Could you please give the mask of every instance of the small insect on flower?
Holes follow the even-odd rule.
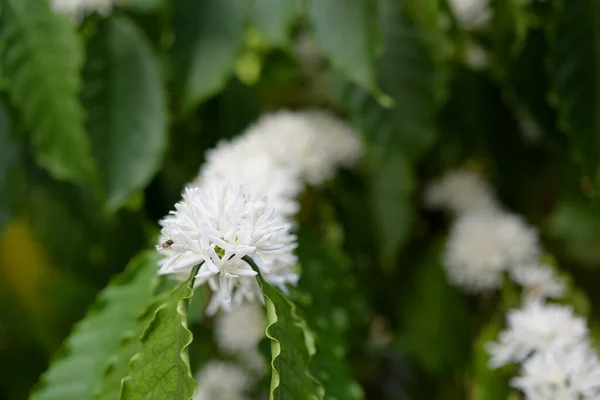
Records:
[[[174,243],[173,241],[169,239],[161,244],[161,248],[164,249],[169,249]]]

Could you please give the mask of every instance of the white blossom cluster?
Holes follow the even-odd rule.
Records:
[[[296,245],[296,237],[289,232],[290,224],[278,216],[275,210],[267,205],[266,198],[252,198],[241,190],[226,183],[216,184],[203,188],[186,188],[181,201],[175,205],[175,210],[161,221],[162,229],[157,249],[165,256],[160,260],[160,274],[189,275],[194,266],[201,264],[196,277],[197,284],[208,283],[214,294],[207,309],[210,316],[221,308],[229,308],[232,302],[237,304],[262,298],[256,278],[257,272],[242,258],[247,257],[252,259],[266,280],[285,291],[285,284],[297,282],[297,274],[292,268],[296,261],[293,251]]]
[[[427,188],[425,195],[426,206],[451,211],[454,217],[444,256],[444,265],[450,282],[472,292],[482,292],[497,289],[506,275],[524,289],[524,302],[522,308],[509,311],[507,315],[507,328],[500,333],[497,341],[488,345],[488,350],[491,356],[489,365],[491,369],[518,362],[521,366],[519,375],[511,380],[511,385],[523,392],[526,400],[563,400],[600,399],[600,362],[590,343],[589,333],[585,319],[576,315],[570,306],[549,303],[546,299],[563,297],[565,289],[564,284],[553,269],[539,263],[540,249],[537,231],[528,225],[518,216],[501,209],[487,184],[474,174],[461,170],[450,172]]]
[[[486,26],[490,21],[493,15],[491,6],[489,0],[449,0],[449,6],[454,16],[463,29],[468,30],[477,30]]]
[[[256,303],[244,303],[238,307],[218,314],[215,321],[214,335],[220,350],[226,355],[235,358],[230,362],[225,362],[218,359],[209,361],[195,377],[198,384],[198,392],[194,400],[242,400],[250,398],[247,392],[256,386],[265,373],[265,362],[257,347],[260,340],[264,337],[266,323],[263,308]]]
[[[537,231],[531,227],[520,217],[502,209],[488,184],[476,174],[465,170],[453,170],[429,185],[425,192],[425,203],[429,208],[449,210],[454,217],[444,255],[444,266],[451,282],[470,292],[484,292],[496,289],[500,286],[506,273],[513,277],[518,284],[545,297],[555,297],[562,293],[562,284],[548,267],[539,265],[540,248]]]
[[[497,368],[510,363],[521,363],[520,375],[511,380],[511,385],[523,392],[527,400],[548,400],[559,399],[563,400],[600,399],[600,363],[596,354],[590,343],[589,333],[585,319],[575,315],[571,306],[547,303],[539,299],[530,299],[525,302],[522,308],[509,311],[507,315],[507,328],[499,334],[498,341],[488,345],[488,350],[491,355],[490,368]]]
[[[435,180],[428,185],[425,191],[424,200],[427,207],[433,209],[443,209],[453,213],[455,215],[459,215],[468,211],[496,209],[497,207],[495,196],[491,188],[479,175],[464,169],[457,169],[448,172],[440,178]]]
[[[81,20],[85,15],[97,12],[103,15],[107,15],[112,10],[113,4],[113,0],[52,0],[52,6],[54,10],[60,13],[69,14],[76,20]]]
[[[175,209],[160,222],[162,229],[157,248],[164,256],[160,263],[160,273],[187,277],[194,266],[201,264],[196,279],[197,286],[207,282],[214,294],[207,309],[207,314],[213,315],[220,309],[228,310],[245,302],[263,301],[255,276],[257,272],[243,258],[252,258],[264,279],[285,292],[287,285],[295,285],[298,280],[295,254],[296,236],[290,232],[294,224],[292,219],[299,207],[297,197],[305,184],[320,185],[332,177],[338,167],[353,165],[361,155],[362,145],[354,131],[346,124],[329,113],[317,109],[299,112],[283,111],[263,116],[243,133],[231,141],[223,141],[207,153],[206,160],[198,176],[184,192],[182,200],[175,205]]]
[[[198,384],[198,391],[193,400],[244,400],[250,398],[248,392],[251,388],[253,384],[252,379],[242,368],[231,362],[217,361],[211,361],[203,366],[203,368],[199,371],[195,377]]]
[[[297,197],[305,184],[320,185],[332,177],[338,167],[351,167],[362,154],[362,145],[354,131],[346,124],[325,111],[311,110],[300,112],[283,111],[263,116],[242,134],[231,141],[222,141],[206,154],[206,162],[173,211],[161,221],[162,231],[157,248],[164,256],[160,263],[160,273],[187,276],[193,267],[202,263],[197,275],[197,284],[208,283],[214,293],[206,313],[212,315],[220,310],[215,321],[215,338],[222,353],[234,358],[238,364],[215,360],[208,363],[197,375],[199,390],[195,400],[213,399],[234,400],[248,398],[247,392],[265,372],[264,361],[257,348],[265,332],[265,312],[255,301],[263,301],[255,277],[257,273],[242,259],[247,256],[255,262],[265,280],[285,291],[288,284],[296,285],[299,276],[294,268],[297,260],[293,252],[297,239],[290,231],[293,225],[293,217],[299,209]]]
[[[238,361],[256,376],[261,376],[264,372],[264,360],[257,348],[260,341],[265,335],[266,322],[263,308],[254,303],[245,303],[227,312],[221,312],[217,317],[215,327],[215,338],[218,345],[221,350],[228,355],[236,357]]]
[[[296,198],[305,183],[318,186],[331,178],[338,167],[346,167],[354,165],[363,152],[362,144],[357,135],[349,125],[327,112],[320,110],[313,110],[294,112],[285,110],[263,116],[239,136],[230,141],[223,141],[207,153],[206,160],[194,184],[201,187],[224,181],[236,185],[242,185],[253,193],[267,196],[270,202],[283,216],[293,216],[298,209]]]

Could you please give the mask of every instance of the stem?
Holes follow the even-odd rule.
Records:
[[[189,278],[191,278],[190,283],[190,287],[193,287],[196,277],[197,274],[200,268],[204,263],[205,262],[203,259],[203,261],[193,267]]]
[[[260,278],[262,278],[261,272],[260,271],[258,267],[251,257],[250,258],[247,254],[246,256],[242,257],[242,260],[249,264],[257,273]]]

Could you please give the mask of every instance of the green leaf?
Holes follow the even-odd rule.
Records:
[[[120,7],[132,9],[135,11],[144,13],[153,11],[158,9],[164,5],[164,0],[114,0],[114,4]]]
[[[270,400],[295,399],[304,399],[311,400],[324,398],[324,391],[321,385],[309,372],[311,357],[315,352],[314,339],[305,322],[296,312],[296,306],[283,294],[264,280],[259,272],[257,278],[265,301],[268,325],[266,329],[266,335],[271,341],[272,373],[270,391]],[[259,270],[253,260],[246,256],[244,260],[250,264],[258,273]]]
[[[253,24],[259,34],[272,44],[283,48],[287,46],[289,42],[290,30],[298,12],[298,3],[293,0],[253,0],[251,16]]]
[[[490,357],[486,349],[488,343],[497,339],[498,334],[501,329],[497,321],[494,319],[487,324],[477,338],[474,344],[473,358],[472,362],[473,372],[471,391],[469,398],[480,400],[505,400],[509,398],[510,389],[509,384],[509,374],[507,374],[505,368],[493,370],[489,369],[488,362]]]
[[[413,168],[407,161],[402,154],[393,155],[389,154],[382,154],[372,158],[376,161],[371,177],[371,187],[370,191],[371,201],[371,208],[382,260],[382,265],[386,268],[391,268],[399,252],[410,236],[413,220],[414,208],[412,199],[415,187],[415,180]]]
[[[332,82],[339,99],[348,113],[363,133],[369,146],[379,148],[391,153],[403,153],[408,160],[418,160],[431,146],[435,141],[437,134],[435,123],[440,100],[445,89],[440,85],[443,81],[417,26],[393,3],[384,0],[380,17],[382,22],[385,50],[380,61],[379,78],[381,89],[395,101],[391,109],[383,108],[372,96],[339,75],[335,75]]]
[[[412,159],[416,159],[434,143],[437,134],[435,123],[440,100],[445,89],[441,86],[443,82],[440,71],[429,49],[421,29],[408,18],[406,10],[398,8],[397,4],[388,0],[382,3],[380,18],[383,32],[384,48],[380,64],[379,73],[381,89],[394,100],[394,107],[389,111],[391,132],[381,133],[390,135],[389,140],[394,146],[395,151],[401,151]]]
[[[13,217],[13,200],[10,195],[11,191],[9,186],[11,178],[11,172],[18,158],[18,146],[11,137],[10,132],[10,124],[7,116],[5,112],[4,107],[0,106],[0,193],[4,193],[0,197],[0,238],[1,240],[5,226],[10,222]]]
[[[5,44],[2,55],[2,72],[5,78],[4,83],[14,103],[21,111],[24,121],[32,131],[36,160],[56,178],[61,180],[80,181],[88,180],[95,170],[89,143],[84,131],[82,110],[78,100],[80,85],[80,69],[83,58],[83,51],[72,22],[67,17],[51,11],[46,0],[1,0],[2,18],[0,25],[0,38]]]
[[[575,159],[595,183],[600,182],[600,3],[593,0],[583,0],[576,2],[570,2],[566,0],[553,0],[552,26],[549,30],[551,76],[551,85],[553,92],[553,102],[558,110],[560,126],[567,134],[570,139]]]
[[[504,1],[498,1],[494,3],[494,8],[492,26],[492,40],[494,44],[496,55],[500,57],[505,57],[498,61],[503,62],[509,62],[524,46],[529,26],[529,20],[528,8],[531,3],[527,0],[506,0]]]
[[[123,379],[121,388],[120,399],[143,399],[147,398],[168,400],[173,399],[189,400],[193,398],[197,391],[197,385],[192,376],[189,361],[188,347],[192,341],[193,337],[187,326],[187,310],[189,302],[194,293],[193,285],[199,266],[195,266],[187,280],[183,282],[171,292],[167,299],[156,311],[153,318],[140,338],[143,349],[131,359],[129,365],[129,375]],[[196,299],[200,299],[204,292],[198,291]]]
[[[468,357],[470,344],[469,321],[469,312],[462,296],[455,287],[448,284],[447,277],[440,264],[442,245],[437,244],[423,251],[424,257],[414,268],[414,275],[408,283],[406,292],[401,297],[399,304],[399,319],[402,323],[401,332],[398,340],[401,347],[422,367],[428,372],[440,376],[451,371],[460,370]]]
[[[351,376],[345,355],[348,347],[348,332],[356,328],[353,319],[366,317],[356,279],[349,267],[349,262],[342,252],[338,244],[321,237],[308,226],[302,226],[298,238],[299,244],[297,252],[302,268],[302,276],[297,286],[306,302],[298,300],[298,307],[302,310],[308,324],[313,330],[316,340],[316,352],[312,359],[311,370],[324,386],[326,399],[358,400],[365,398],[361,387]],[[340,275],[345,278],[340,281]]]
[[[142,345],[139,338],[150,322],[159,306],[163,304],[167,297],[163,295],[159,297],[150,304],[142,315],[138,317],[135,326],[123,336],[117,351],[108,362],[105,369],[103,382],[95,400],[111,400],[118,399],[121,387],[121,380],[127,376],[129,371],[129,362],[131,358],[142,350]]]
[[[174,69],[182,95],[182,107],[185,112],[189,111],[203,101],[221,91],[232,73],[237,55],[244,43],[244,29],[247,17],[247,7],[234,0],[207,0],[200,2],[193,0],[182,0],[174,3],[174,16],[175,40],[173,48],[173,57]]]
[[[374,93],[378,93],[376,74],[376,55],[379,38],[377,19],[378,6],[369,0],[310,0],[309,5],[309,17],[316,42],[329,57],[335,69],[343,73],[352,81],[363,89]]]
[[[141,254],[132,261],[125,272],[116,278],[100,293],[96,302],[82,321],[78,323],[66,341],[62,349],[57,355],[31,396],[31,400],[81,400],[92,399],[95,391],[101,386],[105,364],[118,347],[123,334],[135,326],[136,319],[145,309],[150,301],[156,282],[156,265],[158,256],[156,250]]]
[[[570,265],[580,266],[590,268],[598,268],[600,264],[600,248],[594,244],[600,240],[600,205],[594,201],[585,201],[579,197],[566,199],[564,195],[556,204],[552,213],[546,221],[547,233],[557,244],[556,249],[561,252],[556,255],[563,261],[568,261]]]
[[[88,112],[87,129],[91,139],[96,160],[107,191],[107,207],[113,211],[121,206],[137,191],[144,188],[159,167],[166,147],[166,115],[165,102],[157,60],[144,34],[127,17],[117,16],[102,22],[88,44],[88,60],[84,71],[85,89],[83,93],[83,100]]]

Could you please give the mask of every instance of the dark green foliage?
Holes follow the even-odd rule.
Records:
[[[95,304],[88,312],[85,319],[77,325],[66,341],[62,349],[55,357],[49,370],[45,372],[40,383],[32,395],[31,399],[58,399],[62,400],[75,399],[93,399],[96,392],[102,383],[104,367],[106,363],[118,348],[122,336],[135,326],[137,317],[142,314],[150,301],[157,280],[155,265],[158,256],[153,252],[146,252],[137,257],[123,274],[112,281],[99,296]]]
[[[3,83],[16,106],[20,108],[24,120],[32,131],[36,160],[54,176],[59,179],[82,182],[90,180],[94,166],[90,150],[90,143],[84,132],[82,108],[78,100],[80,85],[80,70],[83,60],[83,50],[79,38],[67,17],[57,15],[50,10],[47,2],[43,0],[3,0],[0,4],[2,11],[0,38],[3,42],[2,67],[2,75],[6,78]]]
[[[301,228],[299,239],[299,256],[303,271],[303,275],[298,286],[299,308],[306,314],[307,323],[312,327],[317,345],[316,352],[312,359],[311,370],[324,386],[327,399],[333,398],[353,400],[364,399],[364,393],[349,371],[346,356],[349,349],[349,336],[360,324],[357,318],[365,317],[363,299],[361,292],[349,259],[345,257],[338,244],[331,238],[321,238],[311,227],[305,226]]]
[[[561,0],[551,1],[553,8],[552,18],[548,26],[550,48],[549,55],[551,70],[551,78],[552,98],[559,113],[561,128],[568,134],[571,141],[574,158],[579,162],[595,185],[599,183],[600,165],[599,151],[600,145],[600,89],[599,83],[600,43],[600,4],[592,0],[581,1],[574,4]]]
[[[93,147],[93,152],[106,189],[106,203],[110,210],[117,210],[135,193],[146,185],[160,165],[166,145],[166,112],[164,95],[157,62],[148,43],[143,34],[133,23],[124,17],[117,17],[103,22],[88,44],[88,59],[84,73],[85,85],[83,100],[88,113],[87,128]]]
[[[508,383],[516,368],[490,371],[486,346],[504,326],[506,309],[519,305],[521,292],[508,284],[499,292],[469,296],[448,283],[443,266],[444,241],[451,218],[423,206],[424,189],[431,180],[456,167],[479,172],[493,187],[500,203],[539,229],[546,260],[566,275],[568,289],[562,301],[595,322],[590,329],[597,340],[600,218],[600,3],[592,0],[492,0],[489,23],[470,31],[458,23],[449,0],[119,0],[110,11],[61,15],[50,0],[0,0],[0,399],[34,399],[191,399],[198,388],[193,376],[210,360],[240,361],[219,348],[213,321],[203,314],[211,291],[205,286],[192,291],[193,277],[180,284],[157,276],[159,254],[150,248],[156,244],[157,221],[171,210],[185,186],[195,178],[210,149],[239,135],[265,112],[323,107],[351,125],[364,143],[364,156],[352,169],[340,171],[320,187],[305,186],[294,222],[301,280],[287,295],[259,278],[269,325],[259,349],[271,364],[263,376],[252,377],[251,399],[471,399],[493,400],[522,398]]]

